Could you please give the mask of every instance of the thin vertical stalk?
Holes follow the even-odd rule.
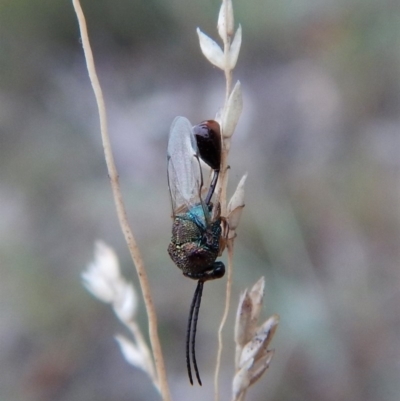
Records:
[[[222,319],[218,331],[218,344],[217,357],[214,380],[214,397],[215,401],[219,401],[219,377],[223,345],[222,332],[226,322],[229,310],[231,296],[233,269],[233,239],[227,241],[228,261],[228,274],[226,286],[226,290],[225,305]],[[221,168],[221,193],[220,198],[222,215],[227,217],[227,191],[228,169],[228,156],[230,148],[230,138],[224,139],[224,133],[222,130],[222,145]],[[229,60],[230,54],[231,38],[227,31],[223,39],[224,48],[225,66],[224,72],[226,83],[225,100],[222,115],[223,116],[222,121],[227,111],[229,97],[232,89],[232,71]],[[223,0],[223,7],[225,7],[225,27],[228,27],[228,10],[227,1]]]
[[[227,189],[227,173],[228,165],[227,163],[229,151],[229,147],[224,139],[224,134],[222,130],[222,144],[221,167],[221,175],[220,179],[221,185],[221,195],[220,199],[221,205],[221,211],[223,216],[226,216],[227,206],[227,199],[226,195]],[[225,98],[223,110],[222,115],[224,116],[227,110],[228,100],[231,92],[232,84],[232,71],[229,64],[231,38],[227,33],[223,39],[224,50],[225,66],[224,71],[226,83]],[[227,1],[223,0],[223,7],[225,7],[225,27],[229,26],[228,25],[228,18]]]
[[[214,397],[215,401],[219,401],[219,375],[221,363],[221,358],[223,346],[222,336],[222,332],[228,316],[231,296],[232,283],[233,279],[233,240],[228,240],[227,244],[228,258],[228,273],[226,287],[226,294],[224,311],[222,319],[219,327],[218,334],[218,346],[216,366],[215,370],[214,383]]]
[[[157,373],[157,378],[161,394],[164,401],[170,401],[170,396],[163,357],[157,329],[157,319],[149,285],[147,274],[145,270],[143,260],[133,233],[128,222],[126,210],[124,205],[119,183],[119,178],[112,152],[107,126],[107,121],[105,104],[100,84],[97,75],[87,31],[86,22],[79,0],[73,0],[73,4],[78,20],[84,53],[88,70],[89,77],[92,85],[96,100],[99,113],[100,125],[103,148],[117,213],[120,225],[126,241],[138,275],[141,288],[148,317],[149,327],[149,335],[155,364]]]

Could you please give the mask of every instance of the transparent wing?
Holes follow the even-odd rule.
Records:
[[[173,122],[170,129],[167,153],[167,167],[168,181],[172,203],[173,215],[182,211],[189,210],[193,206],[201,202],[202,174],[198,154],[198,150],[191,124],[187,118],[183,117],[176,117]]]

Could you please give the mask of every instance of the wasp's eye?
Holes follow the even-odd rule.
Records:
[[[221,157],[221,140],[220,127],[219,123],[213,120],[207,120],[193,127],[193,132],[194,132],[198,148],[201,159],[213,169],[218,170],[220,169]]]

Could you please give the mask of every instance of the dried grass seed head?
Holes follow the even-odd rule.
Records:
[[[115,283],[120,280],[120,274],[118,258],[112,248],[108,246],[102,241],[98,241],[95,243],[94,256],[93,261],[88,265],[86,269],[82,274],[83,282],[87,290],[100,300],[107,303],[113,302],[115,295]]]
[[[201,50],[203,54],[208,60],[212,64],[222,70],[225,68],[225,63],[224,54],[221,48],[215,41],[205,34],[197,27],[197,33],[199,37],[199,41]]]
[[[241,86],[240,81],[237,81],[229,97],[224,114],[222,117],[222,134],[225,141],[232,136],[242,112],[243,107],[243,103]]]
[[[246,290],[240,295],[239,305],[237,311],[235,324],[234,337],[235,343],[243,347],[247,343],[248,339],[248,335],[247,333],[249,324],[251,319],[252,311],[252,302],[247,290]]]
[[[233,35],[234,29],[234,18],[232,2],[231,0],[226,0],[222,2],[222,4],[219,13],[217,26],[218,32],[223,41],[226,42],[228,38]]]
[[[118,258],[114,250],[102,241],[97,241],[95,245],[94,256],[94,260],[89,264],[87,268],[82,274],[83,283],[87,290],[100,300],[106,303],[111,303],[118,318],[123,321],[128,321],[135,316],[137,308],[137,295],[134,287],[125,280],[121,274]]]
[[[235,68],[238,58],[241,46],[242,40],[242,29],[240,23],[237,29],[233,40],[230,46],[229,51],[229,69],[232,70]]]
[[[128,283],[123,278],[118,284],[115,294],[115,298],[113,304],[114,312],[122,322],[126,322],[131,320],[135,317],[138,303],[137,294],[132,284]]]
[[[241,369],[235,374],[232,385],[233,399],[236,400],[238,396],[250,386],[251,378],[251,372],[250,370],[253,365],[254,361],[255,360],[248,360],[242,369]]]
[[[119,345],[124,358],[131,365],[146,371],[146,365],[145,356],[135,344],[125,337],[121,335],[116,335],[115,338]]]
[[[236,234],[235,231],[239,224],[242,212],[245,205],[244,202],[245,193],[244,189],[245,183],[247,177],[246,173],[240,180],[236,189],[232,197],[229,202],[227,209],[228,216],[227,217],[229,228],[229,237],[234,238]]]

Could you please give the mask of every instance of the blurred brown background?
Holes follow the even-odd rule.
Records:
[[[232,312],[225,332],[225,347],[221,385],[221,401],[230,400],[230,384],[233,373],[233,317],[240,292],[264,274],[266,281],[264,318],[275,312],[282,317],[273,345],[277,352],[267,375],[248,392],[248,401],[398,401],[400,395],[400,4],[397,0],[235,1],[235,20],[243,25],[243,43],[234,79],[241,79],[244,95],[244,111],[233,140],[230,164],[231,191],[244,173],[248,172],[246,202],[236,246]],[[117,220],[101,147],[97,113],[84,62],[77,25],[70,1],[0,0],[0,270],[0,399],[8,401],[102,401],[155,400],[159,398],[144,373],[129,366],[122,358],[112,335],[124,331],[108,307],[93,299],[82,287],[80,273],[91,260],[94,240],[101,238],[116,249],[127,278],[138,284]],[[83,6],[108,110],[110,132],[130,220],[144,256],[155,300],[172,393],[174,400],[212,400],[212,379],[217,341],[216,333],[223,306],[225,280],[206,284],[198,330],[198,358],[204,386],[191,388],[187,380],[184,356],[184,341],[188,311],[195,283],[183,277],[166,254],[171,225],[166,172],[166,148],[169,125],[175,116],[184,115],[194,123],[213,117],[223,101],[224,81],[222,73],[208,63],[200,53],[195,30],[197,26],[216,39],[217,0],[192,0],[83,0]],[[146,317],[141,303],[139,320],[146,333]]]

